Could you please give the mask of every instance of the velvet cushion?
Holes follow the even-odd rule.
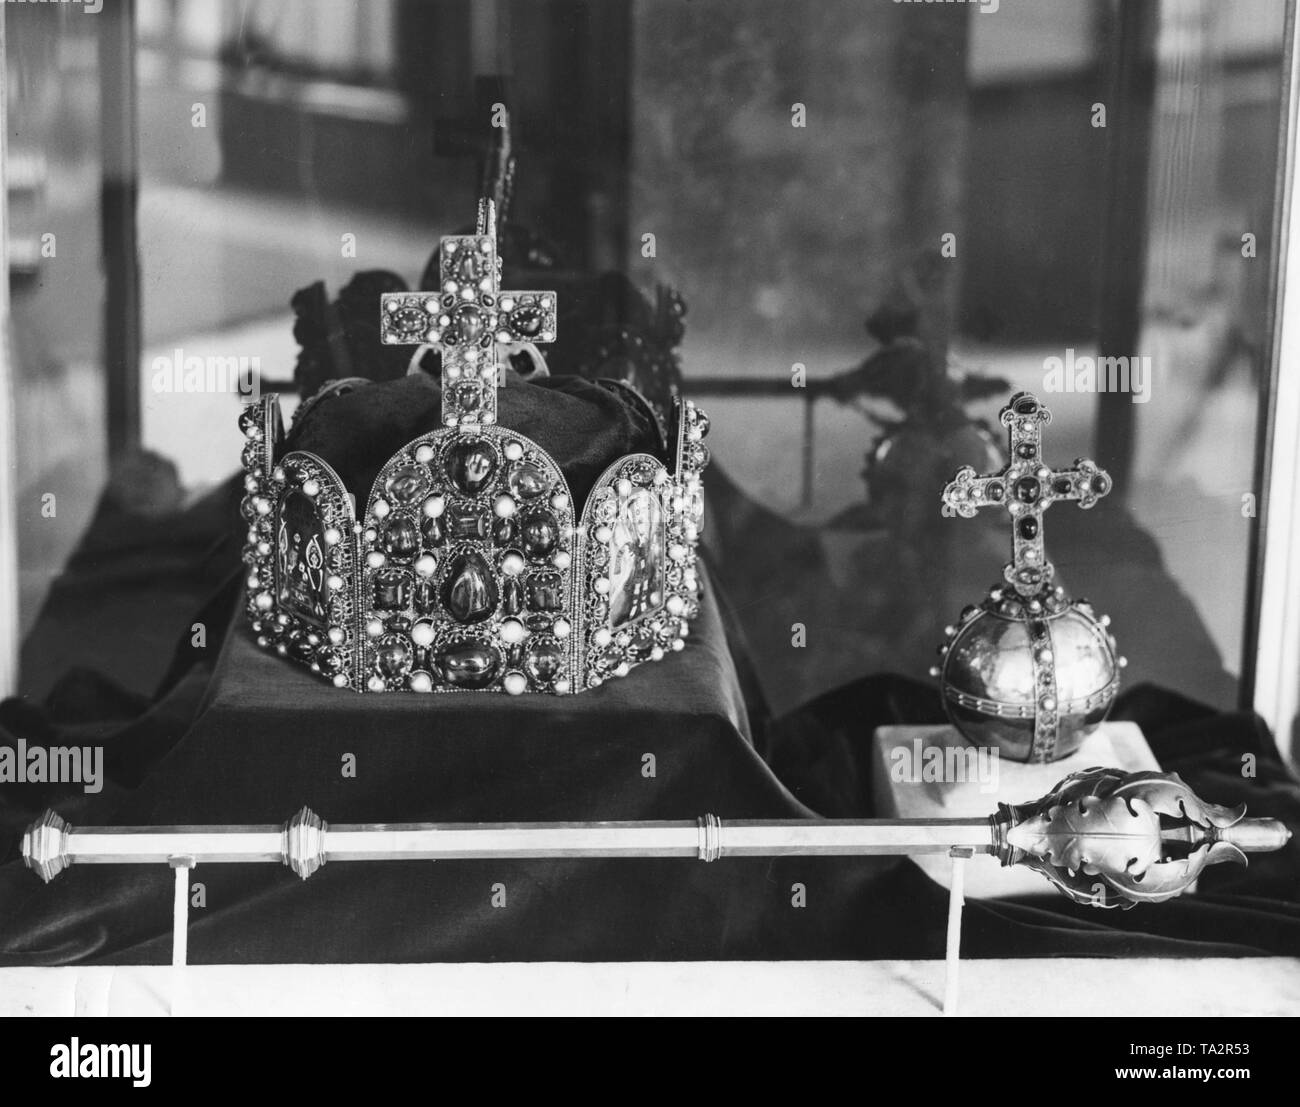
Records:
[[[551,377],[532,383],[507,370],[507,385],[498,391],[498,424],[533,440],[559,464],[569,484],[576,510],[580,511],[596,479],[613,462],[632,453],[645,452],[664,459],[658,433],[649,411],[603,385],[575,377]],[[292,428],[286,448],[309,451],[331,465],[360,504],[365,502],[378,471],[400,449],[421,434],[441,427],[441,390],[438,380],[424,372],[389,381],[373,383],[323,399]]]

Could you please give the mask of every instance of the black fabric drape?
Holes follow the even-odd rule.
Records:
[[[106,505],[50,598],[31,640],[61,645],[28,669],[45,694],[0,703],[0,742],[103,743],[110,780],[97,797],[63,786],[1,785],[0,964],[161,963],[169,960],[172,875],[165,867],[74,867],[44,887],[16,857],[20,830],[48,804],[76,823],[280,822],[305,802],[331,821],[638,818],[870,816],[870,734],[878,724],[941,721],[932,690],[894,676],[865,677],[773,722],[742,697],[727,645],[737,650],[714,577],[706,587],[706,614],[688,651],[575,699],[440,696],[434,713],[424,697],[365,697],[335,691],[252,647],[241,618],[230,618],[240,591],[234,481],[182,513],[145,521]],[[189,952],[194,962],[708,958],[909,958],[942,956],[946,893],[903,858],[724,860],[711,864],[670,861],[333,864],[303,884],[279,865],[206,866],[192,877],[205,885],[206,907],[193,909]],[[1283,851],[1207,871],[1196,896],[1122,912],[1078,907],[1055,895],[968,903],[963,950],[970,957],[1300,954],[1300,838]],[[1268,732],[1254,716],[1218,714],[1150,687],[1124,694],[1115,715],[1141,723],[1159,759],[1207,798],[1300,825],[1300,789],[1281,764]],[[344,751],[358,755],[355,780],[338,771]],[[643,754],[655,753],[656,776],[643,776]],[[206,643],[195,646],[194,624],[207,627]],[[496,885],[505,890],[505,907],[491,905]],[[805,907],[794,906],[794,885],[802,885]]]

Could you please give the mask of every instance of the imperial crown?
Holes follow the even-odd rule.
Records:
[[[500,291],[494,206],[483,201],[475,234],[443,237],[439,249],[440,288],[433,292],[393,293],[381,296],[381,341],[441,349],[441,427],[418,435],[382,465],[361,510],[330,463],[308,450],[287,450],[277,395],[247,405],[239,419],[244,435],[247,612],[259,644],[308,666],[338,687],[362,691],[470,691],[577,693],[684,646],[689,622],[698,611],[697,546],[703,514],[701,473],[707,462],[708,418],[689,401],[675,400],[666,460],[641,452],[615,460],[597,479],[584,504],[575,503],[561,466],[535,442],[497,422],[497,389],[504,376],[501,349],[555,339],[556,297],[549,291]]]

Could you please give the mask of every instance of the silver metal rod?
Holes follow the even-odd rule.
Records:
[[[710,861],[722,857],[760,857],[824,855],[854,856],[945,854],[955,847],[993,853],[996,844],[987,818],[915,822],[891,820],[741,820],[725,823],[710,815],[694,821],[555,823],[444,823],[328,825],[305,808],[284,826],[68,827],[52,814],[25,835],[23,851],[28,863],[47,880],[69,864],[173,863],[182,856],[192,864],[284,862],[305,878],[327,861],[421,859],[682,857]]]

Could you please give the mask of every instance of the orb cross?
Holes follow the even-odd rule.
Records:
[[[1004,568],[1004,578],[1021,596],[1032,597],[1048,589],[1054,576],[1054,568],[1044,552],[1043,514],[1054,502],[1071,501],[1088,510],[1112,489],[1109,474],[1089,459],[1077,459],[1071,468],[1053,469],[1042,460],[1042,428],[1050,422],[1051,414],[1031,393],[1021,392],[1014,396],[1000,414],[1000,420],[1009,430],[1009,463],[999,474],[980,475],[970,466],[961,468],[943,490],[944,513],[973,518],[980,507],[1003,507],[1010,513],[1012,524],[1012,559]]]

